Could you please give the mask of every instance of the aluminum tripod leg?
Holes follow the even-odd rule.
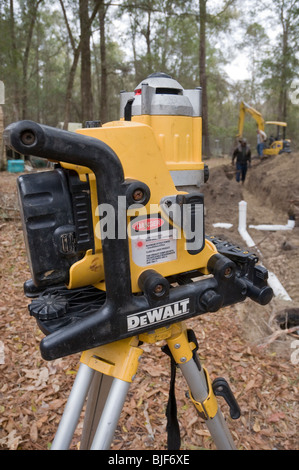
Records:
[[[82,435],[80,446],[80,450],[86,450],[90,449],[92,443],[94,438],[95,433],[97,429],[103,409],[107,399],[113,381],[113,377],[108,376],[97,371],[94,375],[88,394],[83,426]]]
[[[137,371],[139,358],[143,351],[142,349],[138,347],[139,341],[138,337],[132,337],[84,352],[81,357],[81,362],[96,370],[97,372],[91,385],[87,402],[86,414],[84,424],[81,444],[80,448],[84,449],[89,448],[92,450],[106,450],[110,447],[119,418],[125,401],[130,384]],[[95,428],[97,422],[97,428]]]
[[[111,444],[118,421],[131,383],[115,378],[114,379],[102,413],[101,418],[90,449],[93,450],[105,450],[109,449]]]
[[[199,370],[198,366],[193,358],[184,364],[178,364],[189,386],[193,399],[197,402],[204,403],[208,395],[207,381],[205,373],[203,369]],[[235,450],[236,448],[229,430],[220,409],[218,407],[216,415],[212,418],[206,419],[205,424],[206,424],[218,450]]]
[[[207,371],[201,365],[198,356],[194,356],[193,351],[196,347],[196,340],[194,336],[189,342],[187,330],[182,323],[182,328],[179,333],[167,339],[168,348],[174,360],[179,367],[189,387],[190,397],[198,411],[203,417],[218,450],[235,450],[235,445],[218,405]]]
[[[95,371],[84,364],[80,364],[80,366],[75,381],[70,394],[61,420],[54,440],[51,447],[51,450],[67,450],[69,447],[75,430],[79,420],[81,411],[82,411],[91,382]]]

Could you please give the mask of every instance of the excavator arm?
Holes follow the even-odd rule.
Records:
[[[246,103],[242,101],[240,105],[239,121],[237,137],[241,138],[243,134],[245,115],[246,112],[250,114],[255,120],[257,123],[258,129],[264,131],[264,127],[265,123],[263,118],[261,114],[253,108]]]

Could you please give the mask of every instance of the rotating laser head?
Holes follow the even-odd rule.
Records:
[[[133,92],[121,92],[120,111],[121,119],[143,123],[151,127],[155,135],[156,139],[176,188],[185,190],[197,188],[205,182],[208,176],[207,169],[202,161],[202,110],[201,88],[196,88],[192,90],[186,90],[175,80],[165,73],[154,73],[138,84]]]

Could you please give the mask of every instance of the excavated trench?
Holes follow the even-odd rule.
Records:
[[[255,244],[251,250],[259,253],[259,259],[267,269],[275,274],[291,299],[287,301],[279,296],[274,297],[268,306],[262,307],[246,303],[235,306],[244,321],[244,330],[251,340],[258,343],[264,338],[279,330],[287,333],[289,329],[292,337],[297,334],[294,328],[298,325],[299,332],[299,292],[298,288],[299,266],[299,154],[284,154],[260,161],[254,158],[251,167],[248,171],[244,185],[235,181],[235,173],[230,159],[225,158],[207,161],[210,171],[210,177],[204,188],[206,217],[205,216],[206,234],[211,234],[237,244],[242,248],[247,245],[238,232],[239,212],[239,202],[243,200],[247,201],[247,229]],[[263,231],[252,228],[248,226],[264,224],[285,226],[290,218],[295,218],[294,227],[289,230]],[[231,228],[214,227],[218,223],[231,224]],[[279,340],[285,339],[287,335],[279,336]]]

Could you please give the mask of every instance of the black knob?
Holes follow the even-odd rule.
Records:
[[[168,280],[154,270],[147,270],[142,273],[139,278],[138,281],[139,286],[146,295],[153,300],[159,300],[167,298],[169,294],[169,288],[170,288]]]
[[[55,295],[47,294],[34,299],[31,303],[28,308],[29,308],[30,315],[34,316],[37,320],[50,320],[59,318],[64,316],[66,312],[67,306],[67,300],[60,295]]]
[[[214,312],[218,311],[221,307],[223,302],[223,300],[222,296],[213,290],[209,289],[202,294],[199,301],[200,302],[200,306],[203,307],[206,312]]]

